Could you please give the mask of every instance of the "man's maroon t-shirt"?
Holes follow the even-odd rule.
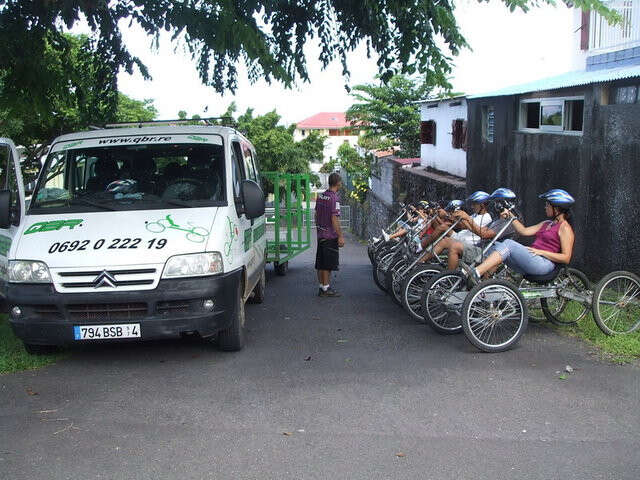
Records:
[[[339,197],[336,191],[327,190],[318,196],[316,202],[316,214],[317,236],[321,239],[334,239],[339,237],[333,226],[331,216],[340,216],[340,208]]]

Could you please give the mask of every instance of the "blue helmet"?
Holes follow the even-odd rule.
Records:
[[[484,203],[489,200],[490,196],[487,192],[481,191],[476,191],[467,198],[468,203],[469,202],[478,203]]]
[[[552,205],[567,208],[572,206],[575,202],[574,197],[569,194],[566,190],[560,189],[552,189],[540,195],[539,194],[539,198],[544,199]]]
[[[464,203],[462,200],[451,200],[446,206],[443,210],[450,212],[454,211],[463,207]]]
[[[511,190],[507,188],[502,187],[497,189],[491,194],[490,199],[493,200],[512,200],[516,199],[516,194]]]

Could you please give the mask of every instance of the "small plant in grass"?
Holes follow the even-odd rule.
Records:
[[[14,335],[8,322],[5,316],[0,316],[0,375],[18,371],[35,369],[53,363],[67,355],[63,353],[58,353],[51,355],[31,355],[26,352],[21,341]]]
[[[584,339],[595,345],[618,362],[626,362],[640,358],[640,330],[626,335],[611,336],[605,335],[596,324],[590,312],[576,325],[568,327],[559,327],[559,329]],[[574,308],[580,308],[576,305],[568,304],[566,314],[570,315],[569,309]]]

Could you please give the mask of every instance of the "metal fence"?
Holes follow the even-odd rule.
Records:
[[[609,25],[606,19],[596,12],[592,10],[590,14],[589,46],[590,50],[599,51],[620,47],[620,48],[629,47],[640,45],[640,1],[636,0],[618,0],[605,3],[608,7],[616,10],[623,17],[623,23],[616,25]]]

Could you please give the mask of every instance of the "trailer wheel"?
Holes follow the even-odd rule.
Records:
[[[274,262],[274,266],[276,271],[277,276],[285,276],[288,270],[288,261],[282,263]]]
[[[228,328],[219,332],[218,335],[218,346],[221,351],[239,351],[244,347],[245,341],[245,303],[243,297],[243,287],[242,282],[239,282],[236,295],[236,301],[235,310],[232,321]]]

